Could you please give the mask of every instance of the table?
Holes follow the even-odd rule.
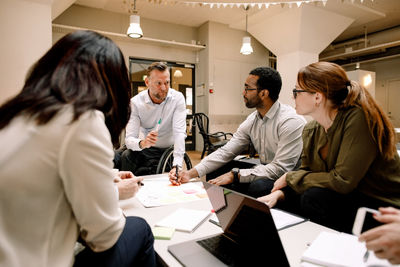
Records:
[[[334,232],[336,231],[308,221],[279,231],[279,234],[289,262],[291,266],[300,266],[300,260],[303,253],[307,247],[318,235],[322,231]],[[211,210],[212,206],[208,199],[203,199],[195,201],[164,206],[151,208],[145,208],[135,197],[127,200],[121,200],[120,205],[126,216],[138,216],[144,218],[152,227],[157,222],[179,208],[187,208],[205,210]],[[176,231],[171,240],[155,240],[154,247],[157,254],[162,263],[166,266],[182,266],[167,250],[168,246],[178,243],[215,234],[222,233],[221,228],[208,221],[204,223],[192,233],[188,233]]]

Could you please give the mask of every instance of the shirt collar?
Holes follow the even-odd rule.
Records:
[[[144,95],[144,102],[147,104],[151,104],[158,105],[158,104],[153,103],[153,102],[150,97],[149,93],[149,89],[146,89],[146,93]],[[161,103],[159,105],[160,105],[166,102],[167,99],[172,97],[172,92],[171,88],[169,88],[166,99]]]
[[[268,111],[264,117],[263,119],[257,111],[257,114],[258,118],[264,120],[268,119],[272,119],[276,114],[278,111],[280,107],[280,102],[277,100],[271,107]]]

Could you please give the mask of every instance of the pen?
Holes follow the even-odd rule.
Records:
[[[140,186],[144,186],[145,185],[141,182],[138,182],[139,187]]]
[[[178,173],[178,165],[176,165],[175,169],[176,167],[176,182],[178,182],[178,176],[179,178]]]
[[[367,249],[363,257],[363,262],[367,262],[369,257],[369,252]]]

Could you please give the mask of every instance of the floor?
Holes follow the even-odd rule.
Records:
[[[199,151],[186,151],[186,153],[189,157],[191,161],[193,167],[197,165],[201,160],[200,158],[201,156],[201,152]]]

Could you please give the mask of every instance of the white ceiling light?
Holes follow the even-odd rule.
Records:
[[[251,45],[251,37],[249,36],[245,36],[244,38],[243,36],[243,41],[242,46],[240,50],[240,53],[244,55],[248,55],[252,53],[253,53],[253,49]],[[250,8],[248,7],[245,8],[246,12],[246,34],[247,32],[247,27],[248,17],[247,10]]]
[[[243,41],[241,49],[240,48],[240,53],[244,55],[248,55],[252,53],[253,51],[251,44],[251,37],[247,36],[245,37],[243,37]]]
[[[140,38],[143,36],[143,32],[140,26],[140,17],[141,16],[137,15],[136,4],[136,0],[134,0],[133,10],[129,12],[133,14],[131,15],[130,16],[130,25],[127,31],[127,35],[132,38]]]
[[[175,71],[173,76],[177,78],[183,77],[183,75],[182,71],[178,69],[178,70]]]

